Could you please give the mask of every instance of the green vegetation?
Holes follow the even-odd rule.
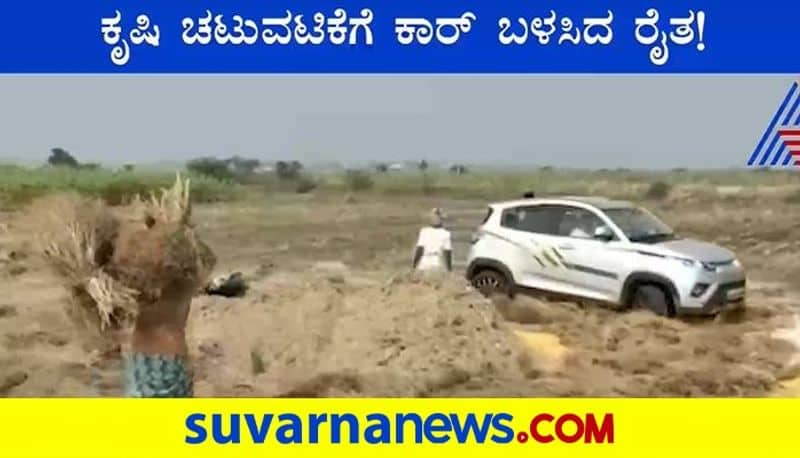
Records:
[[[318,186],[317,182],[309,176],[300,176],[294,179],[286,180],[282,181],[292,186],[293,186],[294,192],[301,194],[309,193],[315,190]]]
[[[235,176],[234,171],[229,168],[228,163],[223,160],[212,158],[198,158],[188,162],[186,167],[190,172],[219,180],[229,182],[233,181]]]
[[[345,175],[345,181],[348,190],[353,192],[364,191],[372,189],[374,185],[374,181],[368,172],[360,170],[348,170]]]
[[[662,200],[672,196],[675,186],[703,187],[713,192],[715,187],[741,187],[745,189],[755,186],[778,186],[797,185],[800,181],[800,175],[793,171],[773,171],[769,173],[759,173],[749,170],[693,171],[683,169],[675,171],[596,170],[570,170],[547,167],[516,171],[489,170],[476,168],[462,175],[439,169],[412,169],[400,172],[374,172],[369,174],[372,184],[367,191],[379,194],[410,195],[429,195],[453,198],[495,200],[520,197],[527,191],[534,191],[539,195],[597,195],[638,201],[643,199]],[[329,175],[320,185],[320,189],[331,191],[353,192],[353,177],[346,173],[341,175]]]
[[[662,200],[668,197],[671,190],[671,185],[662,181],[657,181],[652,183],[646,192],[645,197],[652,200]]]
[[[702,187],[713,193],[715,187],[747,189],[752,186],[787,186],[789,191],[800,182],[800,174],[793,170],[777,171],[730,170],[710,171],[694,171],[681,168],[660,172],[639,171],[626,169],[578,170],[560,169],[548,166],[515,171],[469,168],[460,164],[444,168],[433,167],[425,159],[406,170],[392,172],[386,164],[335,174],[315,173],[296,160],[278,161],[272,168],[262,167],[261,161],[235,156],[227,159],[201,158],[188,161],[185,173],[192,179],[193,199],[198,202],[232,201],[247,196],[255,197],[269,193],[354,193],[408,196],[420,195],[468,199],[497,200],[521,197],[525,192],[534,191],[539,195],[600,195],[631,200],[664,200],[675,195],[673,191],[676,186]],[[115,172],[96,164],[81,162],[63,148],[53,148],[46,164],[38,169],[0,165],[0,207],[17,207],[49,193],[70,191],[101,198],[112,204],[125,203],[136,194],[143,195],[173,183],[174,171],[146,171],[146,167],[128,163]],[[736,190],[727,189],[723,198],[740,198]],[[800,202],[800,194],[795,193],[785,198],[787,202]]]
[[[174,181],[175,177],[174,173],[156,173],[116,172],[99,168],[45,167],[37,169],[0,165],[0,204],[4,207],[15,207],[26,204],[37,197],[56,192],[77,192],[84,195],[101,198],[114,205],[124,203],[137,194],[144,196],[162,187],[169,187]],[[243,190],[240,186],[200,175],[190,174],[193,199],[198,202],[210,202],[234,200],[241,196]]]

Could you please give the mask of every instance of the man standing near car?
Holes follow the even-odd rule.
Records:
[[[444,222],[445,216],[441,208],[434,208],[430,216],[431,220],[429,225],[420,229],[413,259],[413,269],[420,271],[452,271],[452,248],[451,235],[450,231],[444,228]]]

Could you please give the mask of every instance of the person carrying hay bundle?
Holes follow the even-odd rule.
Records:
[[[444,228],[444,223],[445,215],[441,208],[434,208],[431,212],[429,225],[420,229],[414,254],[413,261],[413,269],[420,271],[452,271],[452,248],[451,235],[450,231]]]
[[[190,220],[189,183],[178,176],[173,187],[147,200],[137,198],[125,209],[134,212],[133,220],[124,220],[102,202],[75,197],[64,199],[40,216],[50,217],[40,225],[42,237],[42,253],[62,282],[69,295],[68,314],[87,330],[98,331],[101,336],[115,340],[124,335],[129,337],[123,357],[125,395],[129,397],[191,397],[193,393],[193,376],[189,361],[185,329],[192,298],[204,285],[216,262],[214,254],[196,235]]]

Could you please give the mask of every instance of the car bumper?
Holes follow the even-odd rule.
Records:
[[[712,315],[727,310],[739,309],[745,307],[745,301],[746,295],[745,290],[747,282],[744,279],[720,284],[715,289],[705,300],[691,300],[680,305],[677,309],[679,314],[692,315]]]

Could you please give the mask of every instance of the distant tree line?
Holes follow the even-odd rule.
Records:
[[[253,159],[249,159],[236,156],[226,159],[221,159],[210,157],[203,157],[190,160],[186,165],[188,170],[194,173],[211,177],[225,181],[233,181],[253,174],[260,165],[260,161]]]
[[[296,160],[286,161],[282,160],[276,162],[270,174],[259,173],[258,169],[263,165],[259,160],[236,156],[225,159],[206,157],[194,159],[187,163],[187,169],[191,172],[215,178],[224,181],[236,182],[245,184],[270,183],[269,177],[274,176],[278,180],[277,188],[292,190],[299,193],[306,193],[315,189],[317,185],[313,178],[305,172],[304,166],[301,162]]]
[[[456,163],[449,167],[448,170],[451,174],[462,175],[468,173],[468,169],[465,165]],[[375,172],[380,173],[387,173],[391,168],[388,164],[384,163],[379,163],[374,166]],[[430,168],[430,164],[424,159],[416,163],[416,167],[419,171],[424,172]]]
[[[50,166],[57,167],[63,167],[75,169],[95,170],[100,168],[100,164],[96,163],[80,163],[74,156],[64,149],[59,147],[51,149],[47,162]]]
[[[298,161],[294,160],[295,161],[277,161],[275,165],[275,172],[279,179],[288,180],[292,180],[299,179],[303,171],[303,164]]]

